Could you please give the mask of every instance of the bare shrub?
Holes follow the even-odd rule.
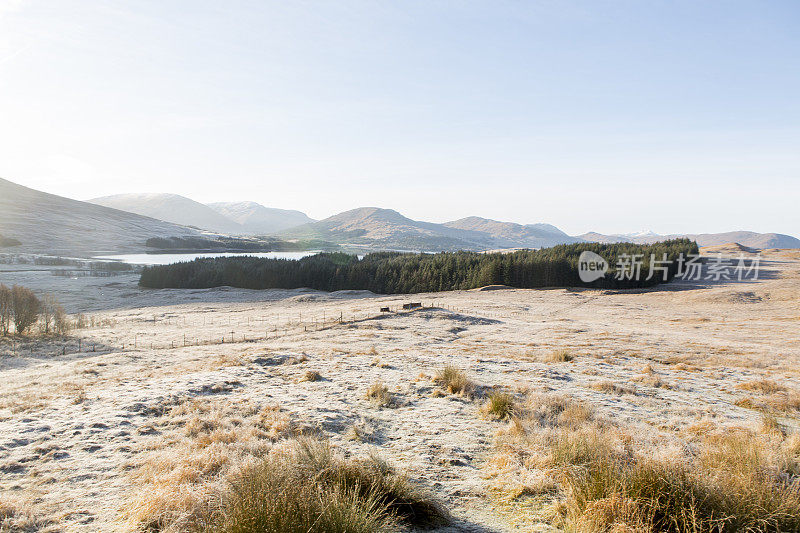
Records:
[[[68,324],[65,312],[63,308],[52,294],[44,294],[41,299],[40,324],[42,333],[47,334],[53,333],[58,334],[65,334],[68,330]]]
[[[71,325],[69,321],[66,313],[64,309],[60,304],[56,304],[53,315],[53,330],[55,334],[62,335],[66,335],[69,331],[71,329]]]
[[[0,284],[0,333],[4,336],[8,335],[12,323],[13,311],[13,307],[12,290],[7,286],[3,284]]]
[[[20,286],[14,285],[12,289],[13,318],[15,331],[18,334],[22,334],[31,326],[37,322],[41,309],[41,302],[30,289]]]

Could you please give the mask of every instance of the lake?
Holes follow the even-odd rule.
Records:
[[[301,258],[319,253],[319,251],[303,251],[301,252],[233,252],[229,253],[221,252],[173,253],[137,254],[126,254],[95,256],[94,259],[120,261],[130,264],[141,265],[163,265],[181,262],[192,261],[197,258],[248,256],[264,258],[283,259],[297,260]]]

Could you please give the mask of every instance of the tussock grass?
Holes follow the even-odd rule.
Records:
[[[467,395],[471,394],[474,388],[474,384],[464,372],[456,367],[451,365],[447,365],[438,371],[433,379],[438,383],[450,394],[456,394]]]
[[[769,413],[794,413],[800,411],[800,392],[787,391],[764,395],[757,398],[750,397],[737,399],[734,404],[740,407],[757,410]]]
[[[153,419],[153,425],[165,433],[163,437],[150,443],[149,450],[135,457],[130,476],[130,485],[137,489],[130,497],[120,518],[125,530],[178,533],[203,531],[225,491],[226,480],[243,465],[267,454],[273,442],[297,436],[299,430],[286,413],[276,406],[264,406],[248,401],[231,402],[224,400],[213,401],[197,398],[183,401],[171,407],[165,406],[161,415]]]
[[[635,394],[635,390],[631,388],[623,386],[618,385],[610,381],[603,381],[595,382],[589,385],[591,389],[608,394]]]
[[[49,520],[44,520],[36,514],[30,501],[14,497],[9,494],[0,494],[0,532],[7,533],[22,533],[40,531],[49,525]]]
[[[511,418],[515,409],[515,401],[513,395],[506,392],[494,391],[489,394],[486,402],[482,409],[483,414],[487,417],[496,420],[505,420]]]
[[[513,487],[507,491],[510,495],[537,494],[544,506],[547,521],[566,532],[596,533],[627,532],[723,533],[741,531],[800,531],[800,436],[787,436],[775,427],[777,420],[767,420],[760,432],[729,428],[703,432],[696,447],[679,448],[677,455],[664,454],[649,440],[636,441],[621,428],[587,417],[581,422],[561,420],[562,415],[573,402],[563,397],[543,395],[531,399],[524,419],[516,420],[516,425],[535,425],[540,430],[519,432],[512,427],[498,442],[498,452],[490,462],[495,487],[502,489],[503,482]]]
[[[301,382],[314,382],[319,381],[323,378],[319,372],[311,370],[307,370],[300,379]]]
[[[796,481],[787,481],[782,472],[769,465],[763,451],[748,438],[725,437],[705,442],[699,460],[688,464],[666,462],[617,454],[595,436],[584,434],[572,435],[564,434],[554,445],[553,460],[555,466],[561,466],[566,499],[557,510],[556,524],[568,531],[677,531],[681,532],[800,531],[800,490]]]
[[[441,505],[382,460],[375,457],[357,460],[345,460],[325,442],[316,439],[302,438],[289,444],[282,453],[272,454],[262,462],[245,469],[232,480],[230,492],[211,531],[215,533],[260,533],[266,531],[280,533],[377,532],[397,530],[399,525],[425,527],[447,524],[449,520],[448,514]]]
[[[654,373],[646,373],[642,375],[634,378],[632,380],[647,386],[657,388],[663,388],[668,389],[672,387],[665,382],[658,376]]]
[[[779,384],[772,380],[764,379],[757,380],[743,383],[737,385],[737,389],[761,393],[762,394],[773,394],[787,391],[786,387]]]
[[[776,433],[781,435],[785,435],[786,430],[775,416],[768,414],[762,416],[761,424],[761,428],[760,428],[763,433]]]
[[[160,419],[161,427],[174,426],[175,433],[146,455],[131,474],[131,483],[138,491],[127,504],[121,520],[128,530],[169,533],[354,532],[389,532],[404,527],[426,527],[449,522],[448,512],[426,492],[379,458],[345,459],[324,441],[296,434],[293,424],[283,419],[284,414],[277,408],[265,408],[245,402],[206,402],[190,400],[176,406]]]
[[[574,356],[566,349],[560,349],[547,354],[543,358],[544,362],[552,363],[563,362],[570,362],[574,360]]]
[[[365,396],[367,400],[380,407],[387,407],[393,404],[394,398],[385,385],[380,380],[371,385],[367,391]]]
[[[559,395],[549,394],[532,395],[528,400],[525,413],[526,420],[540,427],[556,427],[561,426],[578,427],[588,422],[594,418],[593,409],[588,404]]]

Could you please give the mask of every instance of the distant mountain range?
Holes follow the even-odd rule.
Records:
[[[374,207],[365,207],[344,212],[320,221],[293,228],[279,234],[283,238],[315,238],[353,247],[430,251],[453,250],[486,250],[502,248],[536,248],[580,241],[547,224],[522,225],[472,217],[442,224],[412,220],[393,210]]]
[[[35,251],[46,253],[72,253],[108,251],[143,251],[147,240],[154,237],[165,239],[202,237],[216,240],[225,239],[222,235],[271,235],[265,240],[258,236],[258,242],[314,240],[325,243],[325,250],[341,246],[347,249],[371,251],[376,250],[444,251],[469,250],[479,251],[520,248],[540,248],[579,242],[622,242],[647,243],[678,237],[687,237],[697,241],[700,246],[711,246],[735,242],[750,248],[800,248],[800,240],[784,234],[741,231],[711,234],[661,235],[650,232],[606,235],[594,232],[572,237],[551,224],[521,224],[497,221],[473,216],[446,223],[435,223],[413,220],[391,209],[364,207],[340,213],[320,221],[314,221],[302,212],[265,207],[254,202],[217,203],[206,205],[179,195],[167,194],[126,194],[93,199],[90,204],[37,191],[0,179],[0,250]],[[296,241],[292,246],[302,246]]]
[[[210,207],[180,195],[159,193],[136,193],[134,194],[121,194],[91,199],[90,203],[104,206],[158,219],[173,223],[211,231],[227,233],[236,233],[241,229],[241,225],[234,221],[222,215]]]
[[[443,226],[479,233],[492,240],[495,248],[539,248],[552,246],[556,244],[565,244],[581,242],[579,238],[571,237],[553,225],[542,223],[522,225],[510,222],[502,222],[473,216],[446,223]]]
[[[70,199],[42,192],[0,179],[0,233],[7,239],[11,238],[21,243],[8,251],[19,252],[33,252],[65,255],[92,252],[115,251],[142,251],[148,238],[165,236],[188,237],[200,236],[201,232],[190,228],[116,209]]]
[[[135,193],[133,194],[121,194],[91,199],[89,202],[178,224],[221,233],[243,235],[269,234],[314,221],[303,213],[298,211],[269,208],[254,202],[220,202],[206,205],[180,195],[161,193]]]
[[[683,237],[696,241],[700,247],[713,246],[730,243],[738,243],[749,248],[765,249],[774,248],[800,248],[800,239],[788,235],[776,233],[760,233],[748,231],[735,231],[733,232],[694,234],[677,234],[661,235],[651,232],[643,232],[627,234],[616,234],[606,235],[592,232],[577,236],[582,240],[596,242],[614,243],[619,242],[628,242],[644,244],[676,238]]]

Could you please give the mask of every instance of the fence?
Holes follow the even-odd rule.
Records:
[[[193,320],[184,315],[154,315],[148,318],[137,317],[132,319],[139,327],[146,326],[153,328],[174,326],[193,331],[197,328],[218,328],[218,333],[201,336],[184,332],[176,337],[174,333],[159,331],[139,331],[126,338],[116,337],[109,339],[76,336],[58,337],[48,337],[43,347],[43,338],[11,338],[11,355],[46,353],[50,355],[63,355],[79,353],[107,353],[117,351],[164,350],[186,347],[258,342],[268,340],[275,340],[294,334],[323,331],[334,327],[351,325],[399,314],[408,314],[424,310],[441,309],[462,314],[465,309],[437,302],[414,302],[410,304],[376,307],[375,311],[354,312],[341,310],[337,313],[319,313],[305,316],[301,313],[275,317],[254,317],[250,315],[237,319],[228,311],[225,319],[203,315],[202,320]],[[92,320],[90,326],[85,317],[80,317],[81,325],[76,329],[114,329],[123,318]],[[246,325],[249,331],[243,333],[236,330]],[[231,331],[219,331],[223,327],[232,327]]]

